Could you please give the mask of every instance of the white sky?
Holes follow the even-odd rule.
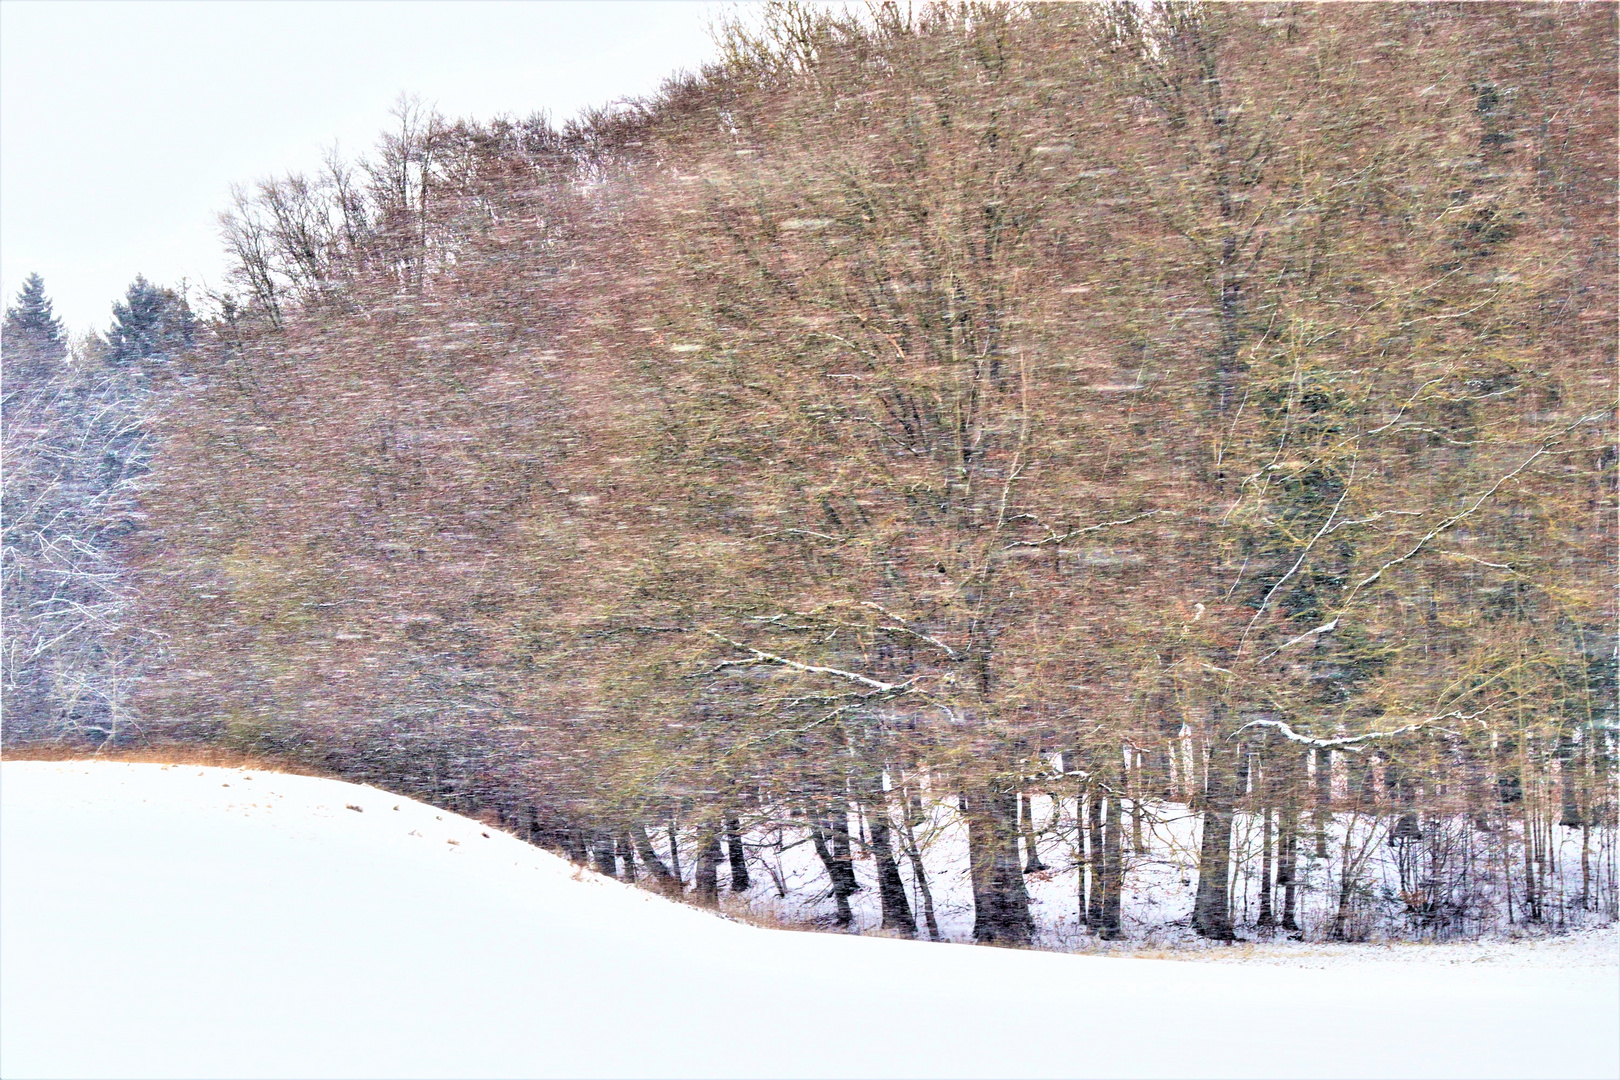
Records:
[[[448,117],[525,116],[542,108],[561,120],[584,106],[649,92],[677,68],[693,69],[714,54],[707,26],[731,6],[704,2],[339,2],[73,3],[6,0],[0,4],[0,287],[9,306],[28,272],[40,272],[57,310],[72,330],[106,329],[111,306],[138,272],[163,284],[218,284],[224,267],[215,223],[231,184],[318,165],[323,148],[337,142],[347,157],[371,149],[399,93],[413,93]]]

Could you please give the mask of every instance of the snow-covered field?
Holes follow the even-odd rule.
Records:
[[[1308,1076],[1613,1077],[1620,1073],[1620,939],[1612,929],[1541,941],[1422,946],[1267,946],[1191,954],[1214,962],[1053,953],[767,930],[727,921],[585,872],[485,825],[371,788],[279,773],[140,764],[11,762],[0,768],[0,1070],[8,1078],[48,1076]]]

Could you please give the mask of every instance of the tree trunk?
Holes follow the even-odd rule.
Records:
[[[1593,821],[1596,816],[1589,789],[1582,785],[1579,794],[1584,795],[1583,805],[1579,806],[1581,822],[1581,880],[1580,906],[1582,911],[1597,911],[1592,888],[1591,857],[1591,830]],[[1582,774],[1588,772],[1591,756],[1590,743],[1587,739],[1580,748],[1580,765]]]
[[[1177,802],[1178,789],[1182,786],[1178,783],[1179,771],[1175,760],[1180,739],[1173,737],[1168,737],[1162,746],[1154,750],[1150,759],[1158,764],[1153,773],[1153,778],[1158,784],[1159,797],[1165,802]]]
[[[672,818],[668,823],[668,834],[670,845],[671,870],[677,892],[684,892],[684,878],[679,859],[676,822]]]
[[[1272,810],[1264,804],[1261,808],[1262,824],[1262,859],[1257,926],[1268,930],[1275,927],[1272,878],[1274,853],[1273,849]]]
[[[860,888],[854,872],[847,821],[847,811],[843,811],[842,827],[837,826],[836,820],[811,816],[811,832],[813,844],[828,873],[836,909],[835,925],[841,928],[848,928],[854,919],[848,898]]]
[[[853,867],[853,848],[849,827],[849,813],[846,805],[841,803],[830,818],[830,838],[831,852],[841,871],[843,886],[843,926],[852,924],[852,913],[849,908],[848,898],[861,889]]]
[[[1343,942],[1349,940],[1348,922],[1354,881],[1349,868],[1349,843],[1347,838],[1345,846],[1346,855],[1342,866],[1338,903],[1329,936],[1331,940]]]
[[[718,825],[706,823],[700,832],[699,845],[700,854],[695,877],[695,897],[698,903],[708,906],[718,906],[718,867],[723,856],[720,840],[720,829]]]
[[[1282,791],[1278,813],[1278,837],[1277,886],[1283,893],[1283,911],[1281,925],[1286,932],[1297,933],[1300,929],[1297,923],[1297,877],[1299,821],[1299,783],[1304,777],[1304,758],[1286,747],[1280,758],[1279,785]]]
[[[1132,828],[1132,851],[1138,855],[1146,854],[1147,850],[1144,838],[1143,826],[1144,814],[1144,796],[1147,788],[1144,775],[1144,755],[1141,750],[1131,750],[1133,765],[1131,810]]]
[[[1230,874],[1231,839],[1235,801],[1236,761],[1231,750],[1212,748],[1208,763],[1208,789],[1205,795],[1197,892],[1192,919],[1193,930],[1205,938],[1222,941],[1235,941],[1228,898]]]
[[[1488,833],[1493,829],[1490,815],[1492,800],[1488,794],[1489,780],[1489,769],[1484,759],[1465,741],[1461,741],[1457,752],[1460,759],[1464,780],[1464,791],[1467,810],[1477,831]]]
[[[1577,790],[1576,745],[1567,733],[1560,736],[1558,743],[1558,757],[1561,793],[1561,812],[1559,824],[1567,828],[1581,827],[1583,820]]]
[[[1123,815],[1120,796],[1113,794],[1108,797],[1104,820],[1104,830],[1102,856],[1102,872],[1099,935],[1103,940],[1116,940],[1121,936],[1122,920],[1122,883],[1123,879],[1122,848]]]
[[[1582,823],[1581,860],[1582,887],[1579,901],[1581,910],[1590,912],[1597,909],[1592,890],[1591,857],[1591,826],[1589,820]]]
[[[1088,884],[1086,904],[1086,927],[1094,933],[1100,932],[1102,921],[1102,899],[1103,827],[1103,797],[1100,792],[1092,791],[1089,796],[1088,829]]]
[[[742,842],[739,818],[732,816],[726,819],[726,838],[730,869],[730,888],[733,893],[744,893],[751,887],[751,881],[746,860],[746,853]]]
[[[897,930],[909,937],[916,935],[916,924],[906,893],[903,881],[893,854],[887,802],[880,789],[875,795],[869,818],[872,847],[877,865],[881,908],[881,925],[883,929]]]
[[[1286,932],[1297,933],[1300,929],[1297,920],[1298,901],[1296,880],[1298,836],[1297,823],[1289,819],[1286,830],[1280,832],[1280,855],[1278,863],[1277,882],[1283,893],[1283,911],[1281,926]],[[1290,819],[1294,816],[1289,813],[1283,816]]]
[[[1324,749],[1313,750],[1315,757],[1315,804],[1313,810],[1313,823],[1315,831],[1315,853],[1318,858],[1326,858],[1328,854],[1327,839],[1327,827],[1332,817],[1332,751]]]
[[[642,862],[659,886],[667,891],[675,881],[674,875],[658,856],[644,825],[638,821],[631,826],[630,837]]]
[[[915,827],[912,820],[913,811],[917,814],[917,825],[927,819],[920,799],[917,799],[914,808],[908,798],[903,819],[905,827],[906,853],[911,864],[925,923],[931,940],[938,942],[941,938],[936,919],[931,891],[926,872],[915,837]]]
[[[1245,758],[1245,770],[1248,781],[1246,789],[1250,796],[1250,805],[1258,810],[1261,820],[1261,868],[1259,888],[1259,904],[1255,924],[1258,929],[1268,932],[1275,927],[1272,885],[1274,858],[1274,842],[1272,826],[1272,800],[1273,780],[1271,766],[1264,756],[1264,747],[1257,746]]]
[[[1541,923],[1543,917],[1543,900],[1536,871],[1534,823],[1532,816],[1532,800],[1527,793],[1520,801],[1522,836],[1521,850],[1525,885],[1524,900],[1525,922],[1533,924]]]
[[[966,797],[970,871],[975,907],[973,935],[977,942],[1007,945],[1027,945],[1033,938],[1034,926],[1019,860],[1016,793],[987,786],[973,791]]]
[[[596,871],[606,876],[617,877],[614,841],[612,834],[604,829],[593,833],[591,848]]]
[[[1038,837],[1033,827],[1033,812],[1032,801],[1027,794],[1020,792],[1018,796],[1022,830],[1025,848],[1025,858],[1024,873],[1044,872],[1048,868],[1040,859],[1038,849]]]
[[[636,882],[635,857],[634,847],[628,832],[621,832],[615,840],[617,854],[620,860],[622,880],[632,883]]]

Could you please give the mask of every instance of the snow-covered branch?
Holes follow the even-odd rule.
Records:
[[[1354,751],[1358,744],[1381,739],[1390,738],[1424,729],[1437,722],[1448,719],[1471,720],[1483,714],[1489,708],[1470,714],[1454,711],[1426,718],[1391,730],[1365,733],[1357,736],[1323,739],[1301,734],[1282,721],[1265,719],[1251,721],[1243,725],[1228,738],[1235,738],[1250,728],[1261,727],[1272,728],[1289,741],[1319,749],[1341,749]]]
[[[1272,658],[1291,647],[1314,637],[1334,631],[1338,624],[1338,617],[1329,622],[1307,631],[1287,641],[1261,659],[1262,663]]]
[[[878,628],[890,632],[904,634],[934,646],[944,652],[952,660],[961,659],[961,654],[938,638],[925,634],[906,625],[906,621],[875,602],[865,601],[861,606],[873,609],[893,620],[900,625],[890,626],[882,626]]]
[[[1031,541],[1015,541],[1008,544],[1004,550],[1010,550],[1020,547],[1038,548],[1049,544],[1066,542],[1074,537],[1115,527],[1127,525],[1146,518],[1161,515],[1173,515],[1177,511],[1160,509],[1145,512],[1122,519],[1104,522],[1071,530],[1061,534],[1054,532],[1039,540]]]
[[[1351,490],[1351,482],[1347,480],[1338,500],[1317,532],[1300,552],[1299,557],[1293,565],[1269,590],[1244,631],[1239,643],[1238,651],[1239,655],[1255,625],[1264,614],[1274,595],[1299,569],[1318,540],[1330,531],[1335,517]],[[1310,633],[1324,632],[1331,629],[1330,625]],[[1303,638],[1297,638],[1281,648],[1285,648]],[[1351,478],[1353,479],[1354,467],[1352,463]]]
[[[809,665],[772,653],[757,649],[710,630],[702,632],[740,651],[749,654],[747,659],[721,661],[708,670],[710,674],[727,668],[763,664],[772,664],[808,674],[826,675],[858,683],[886,693],[908,690],[916,681],[916,677],[899,683],[891,683],[854,672],[821,665]]]
[[[1388,570],[1414,557],[1434,539],[1476,511],[1505,484],[1517,476],[1542,456],[1548,454],[1553,443],[1576,427],[1600,418],[1604,413],[1593,413],[1581,418],[1549,438],[1533,453],[1512,470],[1500,478],[1466,508],[1446,519],[1414,544],[1406,553],[1384,563],[1376,570],[1354,585],[1344,587],[1349,594],[1344,601],[1346,605],[1365,587],[1375,582]]]

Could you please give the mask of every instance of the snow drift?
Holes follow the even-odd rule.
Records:
[[[1566,968],[1448,962],[1443,946],[1428,959],[1315,968],[1092,957],[765,930],[730,922],[588,873],[488,826],[378,790],[322,779],[241,770],[137,764],[8,762],[0,771],[0,1071],[6,1076],[1469,1076],[1613,1076],[1620,1068],[1620,990],[1612,957]]]

